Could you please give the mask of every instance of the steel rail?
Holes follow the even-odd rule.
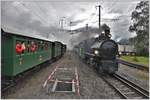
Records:
[[[27,79],[27,78],[33,76],[31,75],[38,73],[41,69],[45,68],[41,66],[48,66],[48,64],[50,63],[46,62],[42,64],[34,67],[29,70],[26,71],[15,77],[11,80],[7,79],[6,81],[8,82],[5,83],[4,84],[2,79],[1,88],[1,93],[5,93],[7,91],[11,88],[17,85],[19,85],[17,84],[22,82],[22,80]]]
[[[101,77],[104,81],[112,87],[114,87],[112,88],[116,90],[115,91],[119,93],[121,95],[122,99],[127,99],[128,97],[121,92],[118,88],[111,83],[105,78],[103,77]]]
[[[111,82],[112,80],[110,81],[108,77],[102,76],[101,77],[102,79],[114,89],[115,89],[116,93],[117,91],[123,99],[133,99],[131,98],[138,99],[140,98],[145,99],[149,99],[149,92],[141,87],[135,84],[134,82],[130,81],[127,79],[118,74],[114,74],[111,76],[109,75],[111,80],[112,78],[114,82],[114,78],[115,79],[117,84],[117,82],[121,85],[119,86],[123,85],[125,87],[124,89],[118,86],[118,84],[116,87],[115,83]],[[135,94],[136,95],[127,95],[129,94],[133,94],[131,93]],[[127,91],[123,90],[125,89],[129,90]],[[137,95],[139,96],[134,96]]]
[[[120,62],[121,64],[129,66],[135,68],[142,70],[149,71],[149,67],[142,65],[136,64],[129,62],[119,59],[117,59],[119,64]]]
[[[114,74],[113,76],[119,80],[126,84],[138,92],[142,95],[147,98],[149,98],[149,92],[140,86],[131,81],[126,78],[125,78],[122,76],[118,74]]]

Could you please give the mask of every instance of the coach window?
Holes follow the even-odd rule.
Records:
[[[31,41],[30,51],[33,52],[37,51],[36,50],[36,45],[34,41]]]
[[[48,49],[48,44],[49,43],[45,42],[45,47],[44,45],[46,52]]]
[[[18,40],[17,39],[15,48],[16,50],[16,54],[19,55],[24,53],[26,49],[25,42],[23,41]]]
[[[25,53],[26,47],[24,40],[21,44],[22,54]]]
[[[34,46],[35,48],[34,52],[37,52],[37,43],[38,42],[34,41]]]
[[[43,45],[44,45],[43,41],[40,41],[39,44],[39,51],[43,51],[44,47]]]
[[[52,44],[50,42],[49,45],[49,49],[51,49]]]
[[[38,44],[38,53],[41,49],[41,45],[39,44],[41,44],[39,40],[37,46]]]
[[[21,41],[18,41],[17,39],[15,49],[16,49],[16,53],[17,55],[21,54],[22,50],[21,52]]]
[[[27,51],[29,54],[30,50],[30,41],[28,41],[27,44]]]
[[[43,51],[43,41],[39,41],[41,42],[38,42],[38,49],[39,51]]]

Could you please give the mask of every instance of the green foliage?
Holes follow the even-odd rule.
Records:
[[[136,56],[134,56],[133,61],[138,62],[139,62],[139,61]]]
[[[121,56],[121,59],[132,63],[139,64],[147,66],[149,66],[149,57],[137,56]]]
[[[133,38],[130,39],[130,43],[134,44],[136,48],[138,56],[139,55],[141,55],[148,56],[149,52],[148,48],[149,50],[149,2],[147,1],[140,1],[142,2],[138,3],[134,11],[133,11],[131,16],[132,16],[131,20],[133,21],[132,25],[129,27],[129,31],[132,32],[136,32],[137,36]]]

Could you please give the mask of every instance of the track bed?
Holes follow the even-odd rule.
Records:
[[[11,88],[9,91],[2,95],[2,98],[12,98],[17,99],[15,98],[26,99],[24,98],[33,99],[39,98],[44,99],[80,99],[78,98],[85,99],[110,99],[114,98],[115,99],[119,99],[120,97],[110,86],[99,77],[93,68],[91,68],[82,62],[75,54],[71,52],[67,52],[60,60],[47,66],[48,67],[43,68],[37,72],[27,77],[26,77],[17,84],[17,86]],[[47,93],[45,89],[44,87],[43,89],[43,84],[50,74],[55,68],[58,64],[60,67],[61,68],[67,68],[69,67],[75,69],[73,68],[77,68],[78,75],[79,79],[79,83],[80,95],[79,95],[75,92],[61,92]],[[71,84],[66,86],[66,84],[59,84],[58,87],[59,89],[59,85],[64,87],[68,87],[72,86]],[[59,77],[60,78],[65,76],[66,79],[66,75],[58,74],[57,74]],[[55,84],[51,85],[54,86],[54,85]],[[59,90],[58,88],[59,92],[61,89]]]

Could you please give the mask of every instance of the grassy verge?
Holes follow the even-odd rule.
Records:
[[[149,66],[149,57],[135,56],[137,57],[131,56],[121,56],[120,59],[127,61],[132,63],[139,64],[147,66]]]

